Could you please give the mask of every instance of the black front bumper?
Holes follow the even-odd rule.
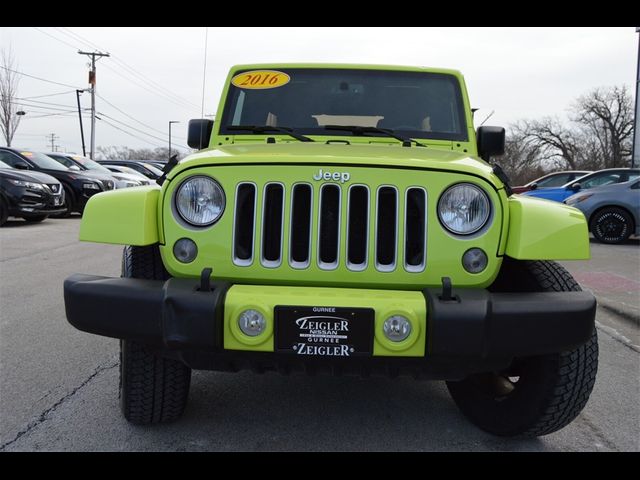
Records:
[[[369,373],[381,370],[387,374],[408,370],[415,374],[437,378],[453,379],[477,371],[506,368],[514,357],[534,356],[569,350],[587,342],[594,328],[596,301],[590,292],[492,293],[485,290],[454,288],[452,300],[441,300],[439,289],[427,289],[423,292],[427,306],[427,342],[425,358],[388,358],[372,357],[361,359],[301,358],[267,352],[240,352],[223,350],[223,312],[225,295],[231,284],[213,281],[210,291],[200,291],[197,280],[172,278],[165,282],[126,278],[115,278],[75,274],[65,280],[64,291],[66,314],[69,322],[79,330],[104,336],[143,342],[164,355],[179,358],[196,369],[235,370],[246,367],[256,370],[315,370],[328,368],[332,371]]]

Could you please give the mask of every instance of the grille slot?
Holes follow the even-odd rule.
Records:
[[[284,188],[282,184],[274,183],[270,183],[265,186],[263,205],[262,236],[262,264],[267,267],[276,267],[280,265],[282,257],[283,212],[284,208]]]
[[[380,271],[393,271],[396,265],[397,249],[397,191],[395,187],[387,186],[383,186],[378,189],[377,195],[376,222],[376,268]]]
[[[306,184],[296,184],[293,188],[291,198],[290,237],[290,265],[294,268],[305,268],[309,266],[311,253],[311,232],[312,210],[312,190],[310,185]]]
[[[242,266],[246,266],[251,264],[253,260],[253,246],[255,226],[256,188],[254,184],[248,183],[242,183],[237,186],[235,205],[234,229],[233,250],[233,259],[235,264]]]
[[[405,230],[404,267],[409,272],[420,272],[424,270],[426,257],[426,191],[421,188],[409,188],[406,193],[405,204],[405,219],[404,226]]]
[[[234,209],[232,251],[234,265],[246,267],[252,265],[257,255],[261,267],[278,268],[284,264],[291,268],[301,270],[313,265],[324,271],[335,270],[340,264],[351,271],[358,272],[374,269],[380,272],[391,272],[401,269],[408,273],[419,273],[425,271],[427,258],[427,209],[428,195],[426,189],[420,186],[398,187],[394,185],[367,186],[360,183],[348,186],[335,183],[325,183],[317,190],[309,183],[301,182],[288,187],[279,182],[268,182],[259,186],[249,180],[237,183]]]
[[[355,185],[349,188],[347,230],[347,267],[352,270],[358,271],[366,269],[367,264],[369,219],[369,189],[365,186]]]
[[[332,184],[325,184],[321,189],[320,194],[319,217],[318,252],[318,264],[321,269],[334,269],[338,266],[339,247],[341,192],[340,187]]]

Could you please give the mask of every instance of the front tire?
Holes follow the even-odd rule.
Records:
[[[625,242],[629,237],[634,229],[633,219],[629,213],[619,208],[613,207],[607,207],[595,213],[592,218],[590,224],[590,229],[596,239],[602,243],[611,244],[617,244]]]
[[[3,226],[6,222],[8,218],[8,209],[3,199],[1,197],[0,199],[0,226]]]
[[[481,429],[498,436],[510,436],[533,437],[550,434],[568,425],[585,407],[595,382],[598,360],[597,334],[595,328],[591,338],[584,344],[575,349],[560,353],[515,359],[507,371],[478,374],[470,376],[461,381],[447,383],[448,390],[463,414]],[[492,291],[580,291],[580,287],[570,274],[561,265],[551,261],[516,261],[506,258],[500,275],[493,286]]]
[[[129,422],[140,425],[145,425],[169,422],[180,418],[187,404],[191,375],[191,369],[179,361],[160,356],[143,343],[130,340],[120,340],[120,406],[125,417]],[[156,280],[165,280],[170,277],[162,262],[158,245],[142,247],[125,247],[123,254],[122,277]]]

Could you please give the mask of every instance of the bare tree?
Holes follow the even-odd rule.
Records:
[[[597,88],[578,98],[571,109],[572,119],[581,129],[585,137],[592,139],[591,146],[591,156],[600,156],[602,168],[611,168],[627,166],[630,160],[634,117],[632,100],[627,87],[623,85],[606,88]]]
[[[134,149],[124,146],[111,146],[105,147],[99,146],[97,150],[99,158],[105,160],[161,160],[166,161],[169,157],[169,152],[167,147],[158,147],[154,149],[140,148],[142,149]],[[183,158],[184,154],[172,148],[172,154],[177,154],[179,159]]]
[[[524,120],[517,123],[514,127],[515,131],[521,136],[525,144],[530,148],[536,149],[539,161],[543,163],[551,163],[552,167],[561,169],[566,168],[575,169],[579,168],[581,152],[579,147],[580,143],[574,131],[563,125],[557,117],[545,117],[540,120]]]
[[[101,146],[97,146],[97,157],[102,160],[128,160],[133,158],[130,155],[131,150],[125,146],[109,146],[105,147]]]
[[[0,77],[0,128],[5,138],[7,147],[11,146],[12,140],[20,122],[21,116],[17,115],[17,106],[15,102],[15,98],[17,94],[20,77],[15,71],[15,62],[11,50],[7,50],[3,49],[1,54]]]
[[[509,133],[506,138],[504,155],[500,158],[499,163],[509,178],[512,185],[521,185],[544,174],[543,168],[540,164],[540,159],[541,153],[539,147],[531,142],[527,142],[525,136],[516,128],[508,128]]]

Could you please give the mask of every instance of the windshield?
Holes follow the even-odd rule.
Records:
[[[238,86],[231,83],[221,122],[220,133],[239,135],[253,133],[229,130],[227,126],[249,125],[293,128],[297,133],[331,136],[352,136],[355,132],[325,130],[324,126],[333,125],[371,127],[390,129],[410,137],[466,141],[467,137],[464,109],[459,83],[453,75],[435,73],[375,70],[292,68],[271,71],[271,75],[279,74],[290,80],[275,82],[277,86],[270,88],[258,88],[261,81],[252,84],[257,76],[249,72],[234,77]],[[268,83],[270,78],[262,71],[263,80]],[[366,136],[377,136],[374,132]]]
[[[12,167],[5,163],[1,161],[0,162],[0,168],[4,168],[8,169],[12,168]]]
[[[26,151],[20,151],[20,154],[27,158],[38,167],[43,169],[58,170],[67,171],[69,169],[55,160],[44,154],[38,152]]]
[[[153,165],[149,163],[144,162],[140,164],[142,165],[149,170],[154,174],[158,176],[160,176],[164,173],[159,169],[157,168]]]
[[[105,173],[111,173],[108,169],[87,157],[73,155],[71,158],[76,162],[84,167],[89,170],[93,170],[98,171]]]

